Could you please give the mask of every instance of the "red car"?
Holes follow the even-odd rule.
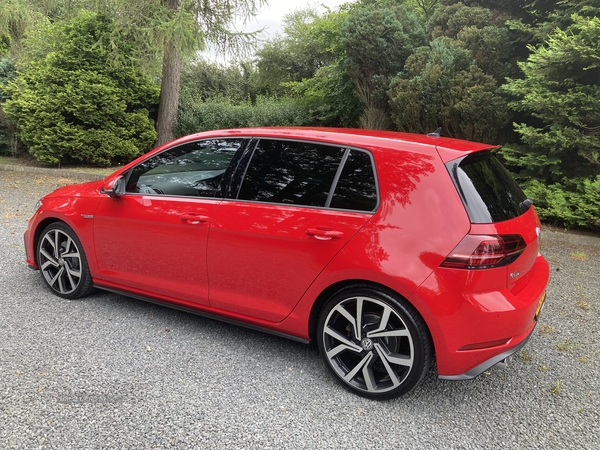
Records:
[[[379,399],[400,396],[415,386],[436,359],[439,379],[459,380],[473,378],[524,346],[534,328],[545,297],[550,268],[539,252],[540,224],[532,203],[494,156],[492,146],[442,137],[347,129],[263,128],[206,132],[182,138],[141,157],[101,181],[63,187],[43,198],[25,233],[27,263],[40,271],[52,293],[65,298],[79,298],[98,288],[259,329],[305,342],[316,342],[327,367],[345,387],[362,396]]]

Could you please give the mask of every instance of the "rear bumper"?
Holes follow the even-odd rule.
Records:
[[[529,281],[518,293],[514,293],[506,288],[506,272],[486,271],[486,275],[463,270],[463,279],[459,278],[456,270],[437,269],[414,295],[418,295],[422,303],[426,304],[429,310],[422,313],[431,333],[434,344],[439,379],[462,380],[473,378],[522,348],[528,341],[537,323],[536,316],[545,294],[550,275],[549,265],[542,256],[538,255],[529,273]],[[497,286],[492,289],[484,289],[497,279]]]
[[[527,343],[535,328],[535,324],[531,331],[518,345],[511,349],[492,357],[466,372],[458,375],[438,375],[438,379],[457,381],[464,380],[468,380],[476,377],[490,368],[522,349]]]

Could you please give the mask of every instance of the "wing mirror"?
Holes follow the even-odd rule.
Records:
[[[111,197],[118,197],[122,196],[125,192],[125,176],[120,176],[103,188],[103,193],[108,195]]]

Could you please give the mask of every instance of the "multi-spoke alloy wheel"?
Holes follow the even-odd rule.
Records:
[[[73,231],[67,226],[58,222],[50,225],[44,229],[39,239],[37,249],[37,263],[45,281],[55,294],[65,298],[77,298],[88,294],[92,289],[91,278],[81,243]]]
[[[318,334],[319,348],[327,366],[347,388],[365,397],[381,399],[396,397],[405,393],[419,382],[429,367],[431,360],[431,347],[429,337],[422,320],[414,310],[402,300],[396,298],[386,292],[366,287],[359,287],[344,290],[335,295],[326,305],[319,322]]]

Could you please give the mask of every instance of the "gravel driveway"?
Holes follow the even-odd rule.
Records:
[[[47,175],[0,171],[0,449],[126,449],[303,448],[452,449],[553,448],[598,449],[600,440],[600,240],[549,232],[543,233],[543,250],[553,269],[548,298],[537,329],[528,345],[511,359],[507,368],[495,367],[474,380],[461,382],[439,381],[432,371],[422,384],[406,396],[393,401],[375,402],[346,393],[327,373],[315,349],[294,342],[112,294],[100,292],[82,300],[70,301],[54,297],[43,285],[39,275],[24,264],[23,231],[38,197],[71,180]]]

